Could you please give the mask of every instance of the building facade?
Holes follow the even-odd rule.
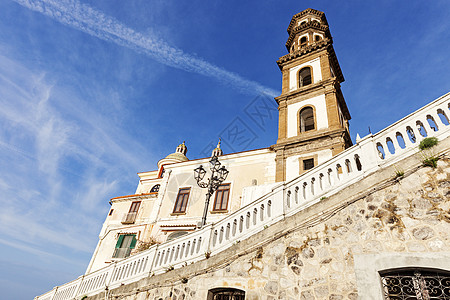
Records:
[[[450,299],[450,123],[450,93],[443,96],[376,134],[357,139],[355,146],[350,139],[348,122],[351,118],[339,85],[344,81],[334,49],[328,23],[323,12],[308,9],[293,16],[288,28],[287,54],[277,60],[282,76],[282,94],[275,98],[279,112],[279,134],[276,144],[266,148],[237,153],[223,154],[219,143],[208,158],[188,160],[186,143],[181,143],[174,152],[159,161],[156,170],[139,173],[139,181],[135,194],[110,199],[111,207],[99,236],[99,241],[85,275],[36,298],[42,300],[63,299],[206,299],[210,300],[253,299]],[[212,196],[207,211],[207,223],[202,225],[206,190],[199,186],[193,171],[202,165],[206,171],[213,157],[229,172]]]
[[[352,145],[349,133],[348,120],[351,118],[339,85],[344,79],[333,46],[333,42],[324,12],[308,9],[293,17],[288,28],[289,37],[286,46],[289,52],[277,61],[282,74],[282,93],[277,99],[279,114],[279,136],[276,144],[268,148],[224,155],[219,144],[212,154],[220,157],[220,161],[229,170],[229,176],[216,193],[209,208],[208,222],[213,223],[246,205],[249,200],[269,192],[275,183],[293,179],[315,166],[328,160]],[[86,273],[94,271],[145,248],[153,243],[164,242],[196,230],[204,209],[205,191],[198,186],[193,176],[193,170],[199,165],[207,165],[209,158],[191,161],[186,157],[187,148],[184,142],[177,147],[175,152],[158,162],[158,169],[154,171],[139,173],[140,180],[135,194],[111,199],[111,208],[99,237],[99,242]]]

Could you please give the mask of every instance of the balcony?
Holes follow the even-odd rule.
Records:
[[[137,214],[137,212],[132,212],[124,214],[123,218],[121,222],[123,224],[131,224],[135,223],[136,218]]]

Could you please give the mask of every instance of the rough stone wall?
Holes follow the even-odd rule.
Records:
[[[125,299],[130,300],[159,299],[207,299],[207,291],[212,288],[221,287],[233,287],[246,291],[246,299],[254,300],[259,299],[327,299],[334,300],[358,298],[358,293],[354,260],[354,255],[376,253],[426,253],[435,252],[438,259],[440,253],[450,253],[450,159],[443,156],[438,163],[438,168],[422,167],[415,167],[404,175],[396,178],[393,166],[387,173],[392,175],[390,179],[382,181],[351,201],[343,201],[348,199],[338,199],[328,212],[310,211],[310,217],[303,227],[298,225],[294,231],[282,233],[270,227],[252,240],[243,241],[224,254],[219,254],[199,263],[149,278],[135,284],[110,291],[110,299]],[[258,245],[257,243],[271,235],[271,241]],[[286,220],[285,224],[275,224],[274,226],[286,226],[290,221]],[[313,215],[322,216],[320,220],[315,220]],[[104,295],[97,295],[98,299],[104,299]],[[251,250],[245,251],[245,246]]]

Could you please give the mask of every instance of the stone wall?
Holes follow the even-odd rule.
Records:
[[[414,155],[391,167],[383,169],[333,196],[271,226],[250,238],[237,244],[223,252],[197,263],[159,275],[153,276],[108,292],[109,299],[141,300],[146,299],[207,299],[207,290],[218,287],[232,287],[246,291],[246,299],[328,299],[332,300],[347,299],[381,299],[381,287],[377,272],[380,259],[384,267],[414,266],[435,267],[450,270],[450,158],[443,153],[436,169],[422,166],[420,155]],[[91,299],[106,299],[103,292]]]

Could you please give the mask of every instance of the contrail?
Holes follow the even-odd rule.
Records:
[[[264,93],[273,97],[277,96],[280,93],[270,88],[265,87],[258,83],[244,78],[237,74],[223,69],[200,58],[195,57],[186,53],[179,49],[169,46],[165,41],[142,34],[124,25],[112,17],[108,16],[93,8],[76,0],[12,0],[27,8],[41,13],[69,26],[104,40],[109,41],[147,55],[159,62],[172,67],[214,78],[223,84],[228,85],[245,94],[255,94]]]

